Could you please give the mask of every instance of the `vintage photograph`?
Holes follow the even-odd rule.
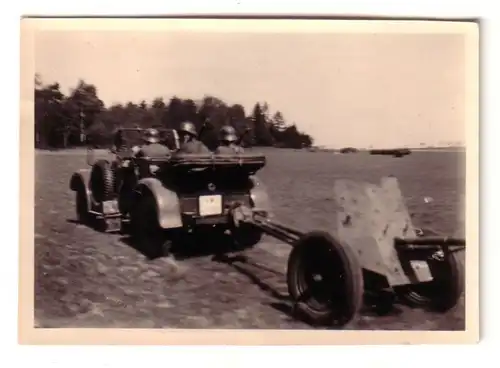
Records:
[[[322,20],[191,19],[73,19],[30,19],[32,64],[23,78],[30,84],[32,120],[21,123],[33,127],[28,144],[33,146],[34,220],[33,248],[25,250],[33,256],[32,312],[34,329],[74,328],[359,331],[466,331],[466,294],[470,296],[466,276],[466,248],[478,246],[474,231],[466,233],[467,203],[467,155],[478,129],[477,94],[478,24],[461,22]]]

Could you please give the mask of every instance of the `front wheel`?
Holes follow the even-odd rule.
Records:
[[[342,327],[354,320],[361,308],[363,301],[364,288],[362,271],[356,256],[350,247],[342,244],[326,232],[310,232],[300,239],[293,249],[288,260],[287,279],[289,293],[299,312],[310,322],[314,324]]]

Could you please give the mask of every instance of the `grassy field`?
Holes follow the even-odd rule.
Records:
[[[40,327],[201,328],[235,328],[308,329],[313,328],[290,317],[285,280],[285,270],[289,247],[267,237],[258,247],[248,252],[248,262],[231,264],[214,261],[210,255],[201,255],[170,262],[166,259],[149,260],[126,242],[121,235],[102,234],[75,223],[74,196],[67,185],[72,172],[87,165],[81,150],[68,153],[36,152],[35,227],[35,317]],[[462,200],[465,194],[464,152],[417,152],[403,158],[397,158],[359,154],[337,155],[325,152],[304,152],[288,150],[266,150],[269,164],[259,173],[269,190],[276,216],[283,222],[305,230],[321,229],[334,232],[335,210],[332,193],[333,181],[339,177],[378,182],[382,176],[394,175],[398,178],[417,226],[430,227],[442,233],[463,235]],[[417,330],[464,330],[464,303],[444,316],[398,305],[390,316],[376,317],[367,309],[350,329]],[[423,197],[431,197],[435,200],[425,205]],[[201,248],[209,248],[211,244],[197,244]]]

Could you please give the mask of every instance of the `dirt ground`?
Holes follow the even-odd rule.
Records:
[[[36,153],[35,226],[35,316],[39,327],[192,328],[229,328],[309,329],[313,327],[291,317],[285,281],[286,263],[290,248],[267,236],[258,247],[247,252],[247,262],[223,262],[214,260],[209,251],[217,244],[198,243],[199,254],[172,261],[164,258],[149,260],[122,235],[102,234],[75,222],[74,194],[69,190],[69,179],[73,171],[86,166],[82,153]],[[332,192],[333,181],[337,178],[377,181],[383,176],[394,175],[398,178],[417,226],[430,227],[442,233],[464,235],[460,199],[464,197],[463,154],[446,152],[418,152],[403,158],[361,155],[345,155],[279,150],[267,151],[268,163],[259,176],[267,185],[276,215],[280,221],[304,230],[327,230],[334,233],[335,209]],[[391,315],[379,317],[367,308],[349,329],[366,330],[464,330],[464,307],[463,302],[445,316],[397,305]],[[432,201],[425,205],[423,197],[432,197]]]

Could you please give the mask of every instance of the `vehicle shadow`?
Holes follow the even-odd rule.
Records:
[[[224,263],[230,266],[241,274],[247,277],[253,283],[275,300],[267,304],[272,308],[286,315],[289,319],[298,321],[312,326],[309,320],[296,309],[294,304],[289,295],[280,291],[257,275],[258,270],[263,270],[274,274],[284,278],[287,277],[282,272],[272,269],[252,261],[242,253],[235,255],[223,255],[219,257],[214,257],[214,261]],[[364,299],[363,306],[359,314],[363,317],[390,317],[400,315],[403,311],[395,302],[390,305],[384,303],[383,295],[365,294]],[[251,268],[257,269],[252,272]]]
[[[66,219],[66,222],[72,224],[82,226],[99,233],[104,233],[105,231],[105,224],[93,219],[90,219],[85,222],[80,221],[76,219]]]
[[[230,255],[224,254],[220,256],[214,256],[213,260],[222,263],[229,265],[241,274],[247,277],[251,282],[259,287],[263,291],[275,299],[281,301],[289,301],[290,299],[288,295],[279,291],[274,287],[264,281],[255,273],[250,270],[248,266],[260,269],[273,274],[281,275],[281,272],[272,269],[251,261],[244,254]]]
[[[228,265],[241,274],[245,276],[254,284],[273,299],[273,301],[265,304],[281,313],[285,314],[290,320],[298,320],[307,324],[307,321],[295,313],[291,299],[289,295],[280,291],[257,275],[257,271],[252,271],[250,267],[284,277],[281,272],[272,269],[255,262],[251,261],[248,257],[243,254],[238,254],[236,255],[230,255],[214,256],[213,260],[217,262],[223,263]]]
[[[158,244],[140,244],[133,239],[130,235],[125,235],[120,238],[121,242],[129,246],[150,260],[171,256],[178,260],[184,260],[192,258],[204,257],[216,255],[221,255],[231,251],[231,242],[230,238],[224,235],[203,233],[203,234],[180,236],[170,240],[168,252]],[[166,239],[164,245],[168,242]]]
[[[66,219],[66,222],[70,224],[77,225],[88,228],[89,229],[97,231],[101,231],[100,230],[97,225],[98,224],[92,221],[84,222],[83,222],[76,219]]]

